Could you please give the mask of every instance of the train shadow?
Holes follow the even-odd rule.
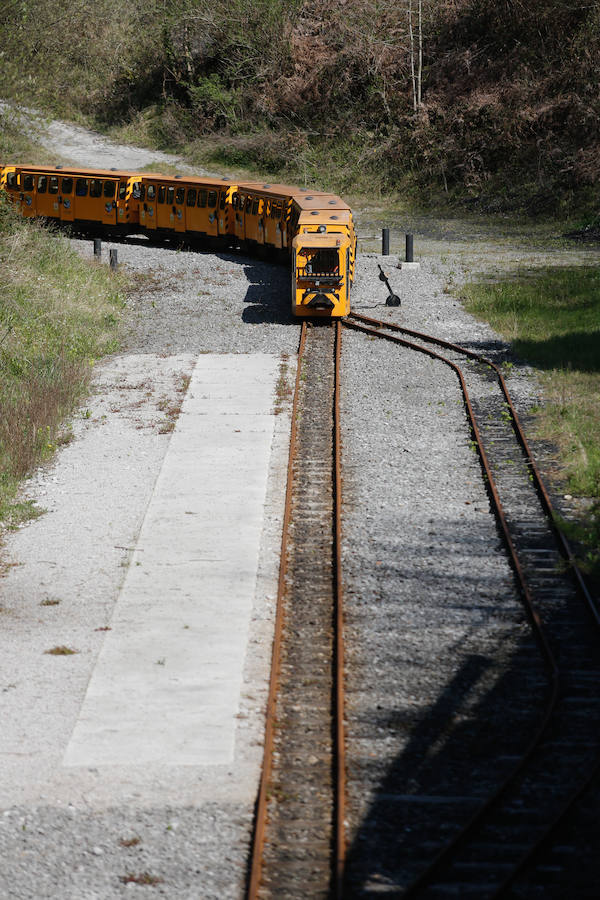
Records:
[[[180,253],[189,253],[213,256],[225,262],[242,266],[248,282],[248,287],[243,301],[245,305],[241,318],[244,323],[250,325],[264,324],[291,325],[299,324],[291,312],[291,292],[289,266],[286,260],[274,254],[250,255],[246,249],[235,247],[225,247],[215,239],[195,240],[189,241],[178,236],[168,237],[156,237],[143,235],[82,232],[69,229],[70,236],[79,239],[90,239],[100,237],[108,243],[170,250]]]

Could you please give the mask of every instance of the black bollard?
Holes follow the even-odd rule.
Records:
[[[414,259],[413,234],[406,234],[405,251],[405,261],[408,263],[413,263]]]
[[[110,249],[109,253],[110,255],[110,268],[112,271],[116,271],[118,266],[117,253],[117,249]]]
[[[93,247],[94,257],[99,260],[101,257],[101,238],[94,238],[93,243]]]
[[[389,228],[385,227],[382,230],[382,255],[386,256],[389,255]]]

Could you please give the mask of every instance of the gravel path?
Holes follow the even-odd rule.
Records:
[[[261,555],[234,767],[69,772],[61,767],[62,752],[73,727],[106,627],[170,437],[165,411],[180,404],[182,383],[199,353],[271,353],[280,357],[291,381],[299,331],[289,312],[287,269],[236,254],[180,252],[143,241],[117,244],[119,261],[133,272],[137,287],[130,297],[123,353],[97,366],[92,396],[73,422],[73,441],[26,485],[26,493],[48,512],[6,540],[10,567],[0,583],[0,697],[3,721],[0,758],[0,898],[104,898],[159,895],[174,898],[236,898],[241,896],[260,751],[289,423],[286,411],[278,417]],[[371,759],[381,781],[388,766],[406,753],[411,733],[457,674],[444,660],[458,647],[468,674],[470,661],[520,627],[508,574],[464,425],[464,415],[452,377],[431,362],[345,332],[343,367],[345,578],[349,600],[349,689],[356,732],[375,729],[382,752]],[[366,311],[487,350],[500,346],[492,330],[471,319],[444,288],[460,277],[459,264],[435,246],[417,273],[400,272],[386,259],[392,287],[404,300],[400,311],[380,306]],[[65,157],[92,166],[117,165],[134,168],[148,161],[146,152],[118,146],[64,124],[48,130]],[[360,256],[354,303],[365,308],[385,299],[374,256]],[[514,366],[510,387],[523,408],[537,398],[536,382],[526,367]],[[381,709],[367,720],[361,678],[375,678],[381,660]],[[377,796],[352,798],[368,826]],[[81,652],[69,658],[46,656],[43,650],[65,643]],[[401,716],[405,724],[398,737],[388,738],[386,722]],[[73,241],[83,255],[91,256],[91,242]],[[407,795],[418,788],[407,765]],[[431,399],[424,415],[417,405],[424,394]],[[463,566],[477,560],[475,570],[465,579]],[[397,674],[387,681],[391,658]]]

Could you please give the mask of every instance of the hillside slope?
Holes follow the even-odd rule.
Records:
[[[413,186],[421,198],[453,194],[491,208],[523,207],[535,212],[594,205],[586,196],[600,178],[600,100],[597,89],[600,72],[600,13],[598,4],[560,0],[439,0],[406,0],[402,5],[386,0],[257,0],[251,4],[238,0],[136,0],[125,8],[114,0],[73,6],[66,1],[34,0],[27,4],[9,3],[0,14],[0,79],[8,92],[64,115],[83,116],[105,127],[133,123],[137,135],[166,150],[196,141],[207,162],[206,137],[211,137],[212,159],[253,164],[290,176],[318,179],[345,189],[354,184],[385,189]]]

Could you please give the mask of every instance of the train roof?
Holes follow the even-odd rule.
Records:
[[[267,197],[275,195],[287,198],[301,196],[305,193],[314,194],[322,193],[317,191],[312,191],[307,188],[278,183],[262,182],[241,182],[237,183],[237,189],[240,190]]]
[[[97,169],[88,167],[82,168],[65,165],[51,166],[28,164],[20,164],[11,167],[18,170],[28,172],[37,172],[45,174],[50,174],[65,175],[83,177],[87,176],[96,177],[116,178],[123,177],[142,177],[142,173],[135,171],[123,170],[115,168],[103,169]]]
[[[221,177],[197,176],[184,174],[168,175],[157,173],[151,173],[143,172],[141,176],[142,181],[159,181],[166,184],[171,184],[175,186],[182,184],[197,186],[207,185],[222,188],[225,186],[230,186],[237,183],[226,177]]]

